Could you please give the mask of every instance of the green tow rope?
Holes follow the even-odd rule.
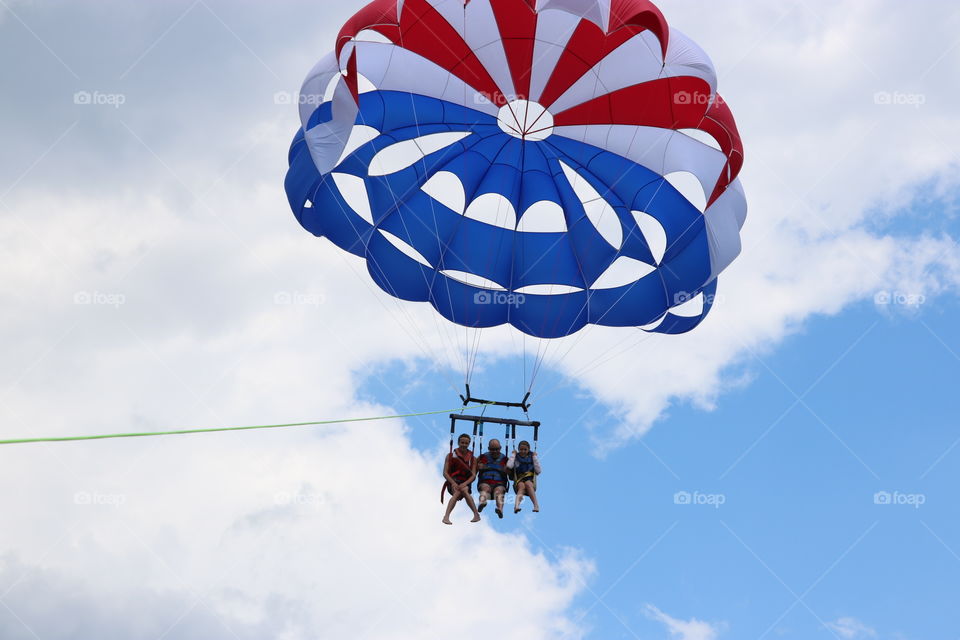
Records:
[[[222,432],[285,428],[385,420],[434,415],[454,412],[465,408],[460,406],[454,409],[395,415],[345,419],[282,424],[233,427],[205,428],[188,429],[167,431],[76,436],[32,438],[0,440],[0,446],[19,444],[68,442],[113,439],[147,437]]]

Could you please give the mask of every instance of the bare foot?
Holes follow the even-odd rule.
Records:
[[[443,524],[448,525],[452,525],[452,522],[446,519],[443,519],[442,522]]]
[[[480,522],[481,520],[481,518],[479,514],[478,514],[470,521],[473,523]]]

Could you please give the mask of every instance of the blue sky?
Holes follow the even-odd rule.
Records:
[[[673,614],[727,625],[731,637],[834,638],[824,624],[852,616],[889,638],[935,638],[960,623],[954,604],[960,594],[960,522],[956,514],[958,412],[952,401],[960,371],[960,332],[955,321],[960,305],[948,297],[911,310],[882,308],[867,300],[834,317],[814,319],[770,353],[755,354],[731,365],[731,373],[747,381],[724,395],[713,412],[680,403],[642,440],[601,458],[593,454],[590,427],[614,419],[571,383],[536,406],[530,416],[543,422],[541,449],[546,470],[541,487],[544,512],[507,518],[495,527],[527,535],[536,549],[548,555],[563,547],[575,546],[596,560],[597,572],[575,604],[598,638],[656,637],[662,626],[644,613],[643,604],[652,603]],[[502,381],[519,377],[519,359],[476,373],[474,389],[516,396]],[[410,406],[443,406],[453,394],[431,374],[402,398]],[[438,446],[434,428],[446,433],[446,421],[426,419],[413,424],[412,441],[430,453]],[[676,492],[722,497],[723,505],[676,505]],[[921,506],[875,504],[878,492],[920,497]],[[361,388],[383,402],[396,402],[373,376]],[[389,370],[383,379],[393,380],[400,370]],[[542,380],[544,390],[552,388],[557,380]],[[573,417],[585,416],[566,434]]]

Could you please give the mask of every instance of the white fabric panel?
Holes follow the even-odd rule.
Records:
[[[739,180],[735,180],[716,201],[704,213],[708,237],[711,261],[711,280],[717,276],[737,258],[741,251],[741,239],[740,232],[745,222],[747,211],[747,204],[744,192]]]
[[[664,160],[664,175],[675,172],[684,171],[692,173],[699,181],[705,197],[701,209],[705,208],[707,199],[713,192],[728,161],[726,155],[722,152],[712,148],[681,133],[675,133],[670,140]]]
[[[464,23],[465,13],[463,0],[440,0],[431,2],[435,10],[462,36],[464,32]]]
[[[554,134],[596,146],[629,159],[661,175],[667,148],[670,138],[675,132],[669,130],[651,127],[637,127],[630,125],[579,125],[555,127]]]
[[[342,163],[345,158],[364,145],[378,137],[380,133],[377,129],[364,125],[355,125],[352,130],[346,145],[336,163],[338,167],[340,163]]]
[[[660,42],[652,32],[645,31],[635,36],[613,51],[574,84],[550,107],[552,112],[558,114],[565,110],[606,94],[634,85],[651,81],[662,77],[663,65]]]
[[[337,173],[332,173],[331,176],[345,201],[350,208],[370,224],[374,224],[369,198],[364,181],[362,178],[349,174]]]
[[[317,107],[332,98],[332,93],[328,93],[328,88],[333,81],[338,81],[342,78],[335,56],[331,53],[319,61],[308,74],[301,87],[298,99],[300,119],[302,126],[306,127],[310,117]]]
[[[538,11],[560,10],[590,20],[602,28],[604,32],[608,32],[611,12],[611,0],[538,0],[537,5]]]
[[[506,291],[506,288],[491,280],[478,276],[474,274],[455,270],[442,270],[440,273],[456,281],[480,288],[497,291]]]
[[[695,175],[687,171],[678,171],[666,174],[664,177],[684,198],[702,212],[706,209],[707,199],[703,186]]]
[[[705,298],[702,292],[692,298],[670,309],[670,313],[677,316],[694,318],[702,315],[705,304]]]
[[[422,265],[432,269],[433,267],[426,259],[423,255],[405,241],[391,233],[382,229],[378,229],[379,233],[386,239],[396,248],[407,256],[416,261]]]
[[[700,129],[691,129],[678,129],[677,131],[694,139],[701,143],[706,145],[718,151],[722,151],[722,148],[718,141],[709,133]]]
[[[644,212],[638,211],[631,211],[649,247],[657,265],[661,263],[667,248],[667,239],[666,232],[661,223],[654,217]]]
[[[652,323],[648,325],[641,326],[638,328],[646,332],[651,332],[658,328],[663,324],[666,319],[666,314],[665,314]]]
[[[517,217],[513,204],[503,195],[496,193],[486,193],[475,199],[468,207],[464,215],[469,218],[512,231],[516,229],[517,223]]]
[[[703,79],[710,85],[712,94],[716,94],[718,82],[715,68],[713,63],[705,51],[689,37],[675,29],[671,29],[664,70],[664,77],[674,77],[691,76]]]
[[[593,145],[631,160],[662,176],[679,171],[689,171],[698,178],[706,194],[712,194],[718,179],[728,160],[723,153],[685,135],[671,130],[654,127],[637,127],[630,125],[587,125],[555,127],[554,134]]]
[[[381,32],[371,29],[364,29],[357,33],[353,40],[360,42],[373,42],[387,44],[392,44],[391,40]]]
[[[358,69],[377,89],[399,91],[432,97],[477,110],[495,116],[499,113],[499,108],[460,79],[445,69],[425,58],[395,45],[376,43],[357,43],[358,59]]]
[[[431,154],[455,143],[471,135],[471,132],[441,132],[403,141],[386,147],[378,152],[371,160],[369,167],[369,176],[382,176],[397,172],[407,168]]]
[[[466,14],[466,28],[463,34],[465,41],[497,84],[501,92],[506,96],[508,101],[517,97],[500,33],[493,10],[488,0],[472,0],[465,8]]]
[[[348,67],[350,58],[356,47],[356,41],[351,40],[346,42],[340,52],[339,59],[340,68],[345,71]]]
[[[345,82],[341,82],[335,93],[332,106],[333,119],[328,122],[323,123],[305,131],[305,140],[315,165],[321,174],[329,173],[337,164],[350,137],[359,108]]]
[[[590,289],[610,289],[632,284],[656,271],[655,267],[635,259],[625,256],[620,256],[614,262],[592,285]]]
[[[535,44],[531,76],[530,99],[537,102],[542,96],[544,90],[568,42],[580,22],[580,18],[563,11],[547,11],[539,14],[537,29],[537,39]]]
[[[526,295],[542,295],[546,296],[561,295],[580,292],[584,289],[567,285],[553,284],[541,284],[539,285],[531,285],[515,290],[515,293]]]
[[[452,172],[440,171],[435,174],[422,185],[421,189],[437,201],[460,214],[464,213],[466,206],[466,199],[465,190],[462,182],[458,176]]]
[[[623,243],[623,230],[616,212],[610,205],[596,190],[593,186],[574,169],[560,161],[565,176],[583,205],[588,218],[603,238],[614,248],[619,250]]]
[[[599,96],[656,79],[689,76],[703,79],[710,85],[712,93],[716,92],[717,78],[715,69],[710,59],[702,49],[682,33],[672,30],[666,60],[661,58],[661,46],[657,37],[650,31],[645,31],[633,38],[611,53],[575,84],[551,106],[552,113],[558,113]]]
[[[544,200],[533,204],[522,214],[516,231],[536,233],[563,232],[568,231],[563,208],[558,203]]]

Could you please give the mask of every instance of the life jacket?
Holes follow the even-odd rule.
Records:
[[[449,456],[450,463],[448,472],[457,484],[461,484],[470,478],[474,461],[474,456],[473,452],[468,450],[464,457],[461,457],[459,448],[453,451]],[[445,480],[441,490],[440,498],[441,504],[443,503],[448,489],[452,489],[449,481]]]
[[[526,456],[521,456],[518,454],[515,456],[514,473],[513,477],[515,482],[521,482],[534,479],[536,475],[532,452]]]
[[[461,483],[470,478],[474,461],[474,456],[473,452],[468,450],[465,457],[461,457],[459,449],[455,449],[450,456],[450,463],[448,473],[457,483]]]
[[[492,482],[505,484],[507,480],[507,474],[506,470],[507,456],[501,453],[496,460],[489,452],[481,455],[478,460],[479,465],[478,480],[481,483],[488,483]]]

